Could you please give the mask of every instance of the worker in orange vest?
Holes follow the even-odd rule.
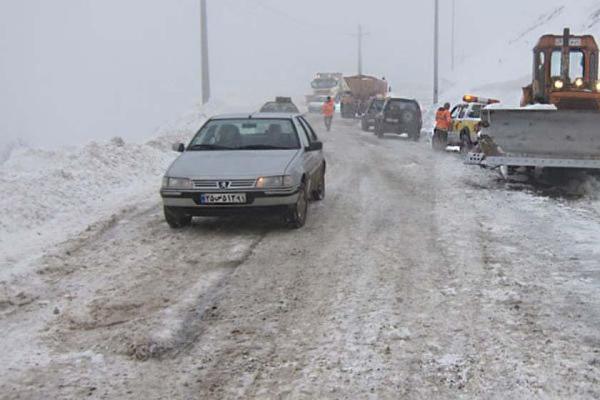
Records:
[[[324,117],[325,124],[327,131],[330,131],[331,129],[332,122],[335,111],[335,103],[332,98],[328,95],[327,100],[323,105],[322,108],[322,113]]]
[[[433,148],[436,150],[443,151],[447,147],[448,137],[448,133],[452,125],[452,119],[450,111],[450,103],[445,103],[443,107],[440,107],[436,113],[436,125],[434,130],[434,134],[432,140]]]

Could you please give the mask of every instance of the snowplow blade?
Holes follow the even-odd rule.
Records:
[[[482,130],[482,135],[488,135],[498,147],[499,154],[485,154],[491,156],[498,155],[569,159],[595,159],[600,160],[600,112],[594,111],[581,111],[542,109],[493,109],[484,111],[484,125],[490,125]]]
[[[466,164],[488,167],[531,167],[554,168],[600,169],[600,113],[596,111],[582,111],[558,110],[551,106],[536,106],[528,108],[500,109],[487,108],[482,115],[482,124],[484,128],[480,134],[479,151],[469,153],[464,160]]]

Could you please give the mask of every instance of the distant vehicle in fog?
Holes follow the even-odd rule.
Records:
[[[370,99],[377,96],[386,96],[388,91],[388,81],[365,75],[356,75],[358,76],[344,77],[346,87],[341,97],[341,116],[344,118],[354,118],[363,114],[366,110]]]
[[[400,135],[405,134],[411,139],[416,141],[419,140],[422,126],[422,115],[420,105],[416,100],[396,97],[388,97],[385,101],[382,111],[378,113],[375,119],[375,133],[379,138],[383,138],[384,134],[391,133]]]
[[[300,113],[300,112],[296,105],[292,101],[291,97],[276,97],[275,101],[265,103],[260,110],[261,113],[285,113],[289,114],[294,113]]]
[[[165,174],[160,192],[163,200],[165,220],[173,228],[180,228],[190,224],[193,216],[227,216],[242,212],[263,212],[282,214],[291,227],[300,228],[305,224],[308,211],[308,202],[322,200],[325,195],[325,179],[326,163],[322,150],[322,145],[310,124],[300,114],[282,114],[274,118],[272,113],[264,113],[217,116],[208,120],[187,146],[175,144],[173,149],[182,153],[173,163]]]
[[[314,78],[311,82],[312,93],[306,96],[306,103],[307,105],[319,98],[329,96],[337,100],[345,89],[345,83],[342,73],[325,73],[321,72],[316,74]]]

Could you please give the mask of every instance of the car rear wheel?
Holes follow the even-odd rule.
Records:
[[[420,138],[420,131],[416,130],[412,131],[414,132],[409,133],[408,138],[413,141],[418,142]]]
[[[191,224],[192,216],[188,215],[182,213],[173,208],[164,206],[166,207],[163,208],[164,212],[165,219],[169,226],[174,229],[178,229],[182,228]]]
[[[312,192],[312,196],[311,196],[313,201],[320,201],[324,199],[325,197],[326,190],[325,179],[325,167],[323,166],[322,172],[319,181],[319,183],[316,189]]]
[[[290,227],[294,229],[298,229],[304,226],[306,221],[308,209],[308,197],[306,187],[303,182],[299,190],[299,194],[298,199],[296,203],[290,207],[287,214],[286,219]]]

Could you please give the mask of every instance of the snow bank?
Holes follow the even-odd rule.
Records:
[[[145,143],[127,143],[117,137],[108,142],[92,142],[84,146],[50,150],[36,149],[23,146],[13,148],[6,160],[0,166],[0,190],[3,194],[0,198],[0,276],[42,253],[44,249],[77,234],[93,223],[110,216],[127,206],[144,205],[150,206],[159,200],[159,190],[162,174],[177,155],[171,149],[172,143],[188,140],[204,121],[209,110],[204,108],[203,112],[193,111],[176,121],[160,128],[155,138]]]

